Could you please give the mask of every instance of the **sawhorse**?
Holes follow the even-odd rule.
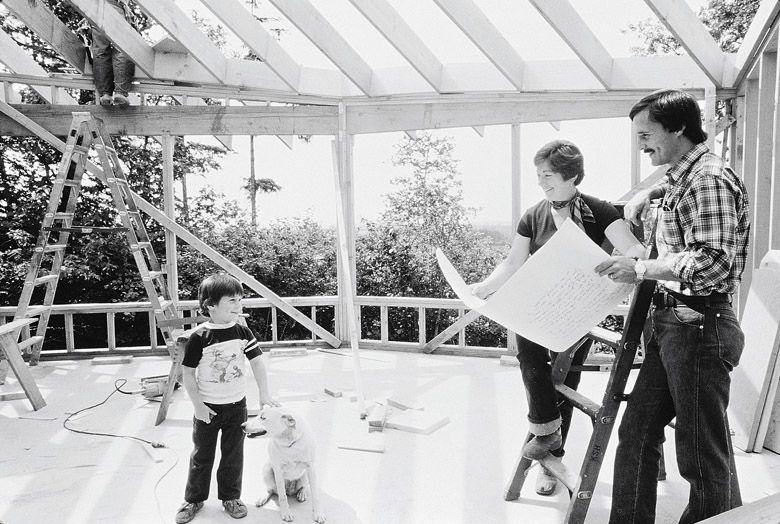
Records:
[[[579,524],[584,522],[607,448],[621,401],[626,400],[625,387],[639,347],[656,282],[652,280],[644,280],[638,284],[634,292],[622,335],[602,328],[596,328],[556,359],[552,376],[557,392],[568,402],[591,418],[594,429],[578,476],[568,470],[560,461],[552,460],[550,454],[539,462],[568,488],[571,497],[564,524]],[[615,358],[601,405],[563,384],[568,372],[577,370],[572,364],[573,356],[587,338],[607,344],[615,349]],[[521,455],[505,493],[505,501],[518,500],[522,486],[533,461]],[[529,433],[525,442],[533,438],[533,434]]]

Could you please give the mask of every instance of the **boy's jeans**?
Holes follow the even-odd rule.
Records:
[[[91,27],[92,39],[91,49],[93,57],[93,75],[96,88],[100,95],[116,93],[127,96],[135,73],[135,65],[127,55],[113,45],[104,33],[95,27]],[[124,17],[124,12],[116,0],[108,0],[107,4],[113,7]]]
[[[218,489],[218,498],[223,501],[241,498],[244,440],[245,434],[242,425],[247,419],[246,398],[231,404],[205,404],[217,413],[208,424],[193,417],[193,431],[192,435],[194,447],[190,460],[189,473],[185,493],[185,501],[192,503],[202,502],[208,499],[211,477],[219,431],[222,432],[220,443],[221,458],[216,476]]]
[[[729,399],[730,372],[738,363],[744,344],[744,336],[731,306],[725,303],[706,307],[703,315],[687,307],[657,309],[652,313],[653,335],[646,348],[645,357],[620,426],[614,473],[611,524],[654,523],[655,517],[657,478],[665,426],[676,416],[675,440],[677,463],[681,475],[690,485],[689,502],[679,522],[685,524],[696,522],[741,505],[741,501],[726,411]]]

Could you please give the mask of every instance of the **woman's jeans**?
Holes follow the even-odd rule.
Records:
[[[542,346],[516,334],[518,352],[517,357],[521,370],[529,407],[528,419],[530,423],[530,432],[535,435],[545,435],[554,433],[560,426],[564,445],[569,430],[572,414],[573,406],[559,397],[552,380],[552,365],[561,353],[551,352]],[[593,341],[588,340],[579,348],[572,361],[572,365],[580,365],[584,360]],[[581,372],[570,372],[563,383],[572,389],[576,390],[580,381]],[[563,445],[560,449],[550,452],[556,456],[563,456]]]
[[[653,336],[647,344],[644,359],[620,426],[613,482],[611,524],[653,523],[655,519],[657,480],[665,426],[676,416],[675,440],[677,463],[681,475],[690,485],[688,505],[679,522],[683,524],[693,523],[742,505],[734,461],[727,415],[731,370],[738,364],[744,344],[744,336],[731,306],[725,300],[718,304],[707,305],[702,314],[685,306],[654,310],[652,317]]]
[[[220,443],[221,456],[216,476],[218,489],[218,497],[221,501],[240,499],[242,484],[244,440],[245,434],[242,425],[247,419],[246,398],[231,404],[205,404],[216,413],[208,424],[193,417],[193,431],[192,436],[194,448],[190,458],[189,472],[185,493],[185,501],[192,503],[202,502],[208,499],[212,468],[214,463],[218,434],[222,432]]]
[[[135,65],[129,57],[119,49],[115,47],[105,34],[99,29],[93,26],[91,30],[92,39],[91,48],[93,59],[93,74],[95,85],[99,95],[110,95],[115,93],[127,96],[135,73]],[[107,4],[113,7],[124,17],[124,12],[117,0],[108,0]]]

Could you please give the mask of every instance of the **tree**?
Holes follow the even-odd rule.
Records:
[[[281,190],[281,186],[272,179],[268,178],[257,179],[255,172],[255,158],[254,135],[250,135],[250,175],[243,188],[247,190],[250,196],[251,212],[251,226],[257,226],[257,191],[265,193],[275,192]]]
[[[392,163],[411,170],[395,178],[392,182],[396,189],[386,196],[386,209],[377,221],[365,221],[357,242],[358,294],[454,298],[454,294],[442,275],[435,258],[435,250],[439,246],[471,282],[484,278],[501,258],[505,245],[497,249],[486,235],[475,230],[469,220],[474,211],[463,204],[462,185],[453,153],[455,145],[451,137],[438,138],[424,131],[415,138],[406,137],[397,146]],[[417,327],[416,311],[394,312],[398,317],[389,319],[397,323],[401,340],[414,340]],[[502,328],[494,326],[471,329],[469,344],[489,340],[489,345],[500,345]],[[438,333],[443,325],[454,321],[456,311],[429,311],[427,340]],[[364,313],[364,324],[369,331],[377,320]]]
[[[700,10],[699,17],[706,26],[723,51],[732,53],[737,51],[760,4],[760,0],[710,0],[708,4]],[[683,50],[681,44],[657,19],[646,19],[634,24],[630,24],[627,30],[638,34],[643,42],[643,46],[631,48],[633,53],[642,56],[665,54],[682,54]]]

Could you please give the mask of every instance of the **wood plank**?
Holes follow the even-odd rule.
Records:
[[[408,432],[427,435],[449,423],[449,418],[447,417],[424,411],[414,410],[408,410],[394,413],[384,422],[387,429],[395,429]]]
[[[568,0],[530,0],[530,2],[588,68],[606,89],[610,89],[613,64],[613,58],[598,38]]]
[[[771,251],[764,258],[759,268],[754,271],[741,323],[745,338],[745,346],[739,366],[732,372],[732,382],[729,409],[730,424],[734,434],[733,442],[736,447],[748,452],[760,451],[763,444],[758,436],[762,418],[768,416],[774,404],[774,392],[780,371],[778,357],[780,346],[780,251]]]
[[[24,50],[5,32],[0,30],[0,61],[10,70],[15,73],[46,76],[47,72],[32,58],[28,52]],[[53,100],[53,88],[44,86],[38,86],[32,85],[31,87],[42,97],[51,104]],[[66,93],[58,95],[65,103],[76,104],[76,100]]]
[[[81,73],[85,72],[86,53],[85,44],[62,22],[52,12],[43,2],[32,3],[27,0],[3,0],[3,5],[9,9],[15,16],[22,21],[43,40],[50,44],[58,54]]]
[[[227,62],[226,58],[221,52],[186,14],[170,0],[137,0],[137,2],[149,16],[153,18],[171,37],[184,46],[193,57],[220,83],[226,83]]]
[[[445,342],[462,330],[469,324],[481,315],[477,310],[471,310],[461,317],[426,344],[423,346],[423,351],[427,353],[431,353],[441,346]]]
[[[753,502],[701,521],[700,524],[777,524],[780,513],[780,493],[776,493]]]
[[[373,94],[377,92],[377,86],[372,85],[374,81],[372,68],[336,30],[309,0],[269,0],[280,11],[327,57],[365,94]]]
[[[675,0],[645,0],[646,4],[650,7],[662,23],[673,34],[688,53],[717,87],[722,87],[724,78],[724,54],[706,28],[686,2],[682,2]]]
[[[754,215],[751,221],[753,237],[753,262],[757,266],[769,249],[769,239],[771,195],[771,185],[775,160],[775,151],[774,130],[780,127],[780,115],[775,115],[777,78],[778,66],[777,61],[778,53],[763,53],[760,64],[759,93],[758,135],[756,143],[757,153],[756,183],[754,195],[748,195]]]
[[[523,79],[524,61],[517,52],[478,6],[471,0],[434,0],[442,10],[480,50],[506,78],[513,85],[519,89],[523,89]]]
[[[771,28],[776,25],[780,10],[780,2],[769,2],[762,2],[752,21],[736,55],[733,69],[727,69],[724,75],[724,84],[728,86],[740,86],[761,55],[763,47],[767,42],[766,36]]]
[[[0,335],[0,347],[11,369],[15,375],[35,411],[44,407],[46,403],[41,394],[29,369],[25,363],[18,349],[16,342],[16,336],[9,333]]]
[[[70,4],[91,22],[107,35],[110,41],[130,57],[138,69],[150,77],[155,78],[154,70],[155,60],[154,52],[139,33],[132,28],[122,15],[104,0],[69,0]]]
[[[387,0],[349,0],[363,15],[437,92],[441,92],[442,70],[442,64],[430,49],[408,24],[405,20]]]
[[[272,34],[249,13],[244,5],[236,0],[200,0],[210,10],[259,57],[294,91],[298,90],[301,74],[301,67],[276,40]]]

